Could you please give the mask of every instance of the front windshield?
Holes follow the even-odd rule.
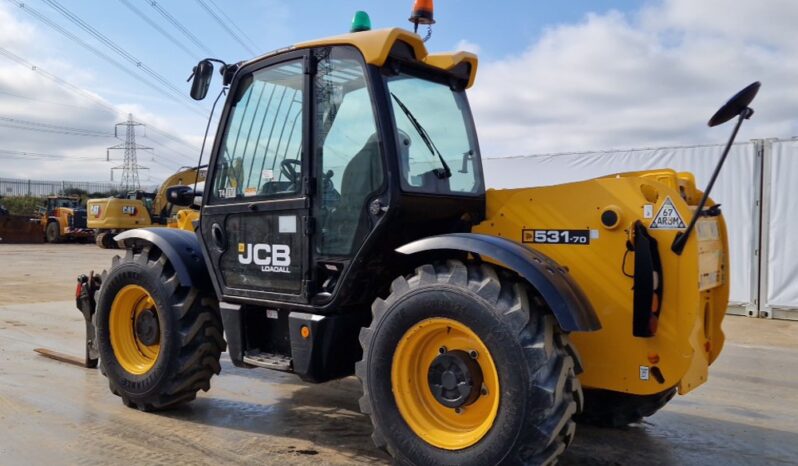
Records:
[[[79,204],[77,200],[69,199],[56,199],[55,202],[55,207],[60,208],[78,208]]]
[[[477,144],[464,91],[454,91],[447,85],[404,74],[398,74],[387,79],[397,129],[402,185],[404,190],[436,193],[479,194],[484,190]]]

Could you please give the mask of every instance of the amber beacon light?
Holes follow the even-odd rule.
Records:
[[[409,21],[414,24],[414,32],[417,32],[419,24],[429,26],[435,23],[433,12],[434,11],[433,0],[415,0],[413,6],[412,12]],[[426,41],[432,33],[429,30],[425,39]]]

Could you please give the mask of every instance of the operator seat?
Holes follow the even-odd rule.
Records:
[[[324,252],[333,255],[350,255],[370,229],[366,201],[381,187],[383,180],[382,166],[377,135],[373,134],[359,151],[349,162],[345,168],[342,176],[340,190],[340,199],[337,203],[336,209],[332,212],[328,221],[329,229],[326,235],[324,247]]]

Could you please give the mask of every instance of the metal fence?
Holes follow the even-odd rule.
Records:
[[[106,193],[112,191],[116,191],[120,189],[119,184],[107,182],[63,181],[0,178],[0,196],[14,197],[15,196],[26,196],[43,197],[61,194],[70,189],[79,189],[91,193]],[[153,191],[156,187],[154,186],[142,186],[142,190]]]

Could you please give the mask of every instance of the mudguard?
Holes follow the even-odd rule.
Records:
[[[135,229],[126,231],[114,237],[115,241],[126,241],[126,245],[132,241],[142,241],[150,243],[159,248],[167,257],[178,276],[181,284],[185,286],[201,288],[212,288],[209,274],[202,256],[199,240],[194,232],[172,228],[161,227],[157,228]]]
[[[547,256],[539,252],[525,247],[508,239],[487,235],[468,233],[455,233],[435,236],[415,241],[400,247],[396,251],[405,255],[436,250],[457,250],[492,259],[517,273],[536,289],[550,308],[564,331],[593,331],[601,329],[601,325],[597,315],[591,304],[579,286],[566,270]]]

